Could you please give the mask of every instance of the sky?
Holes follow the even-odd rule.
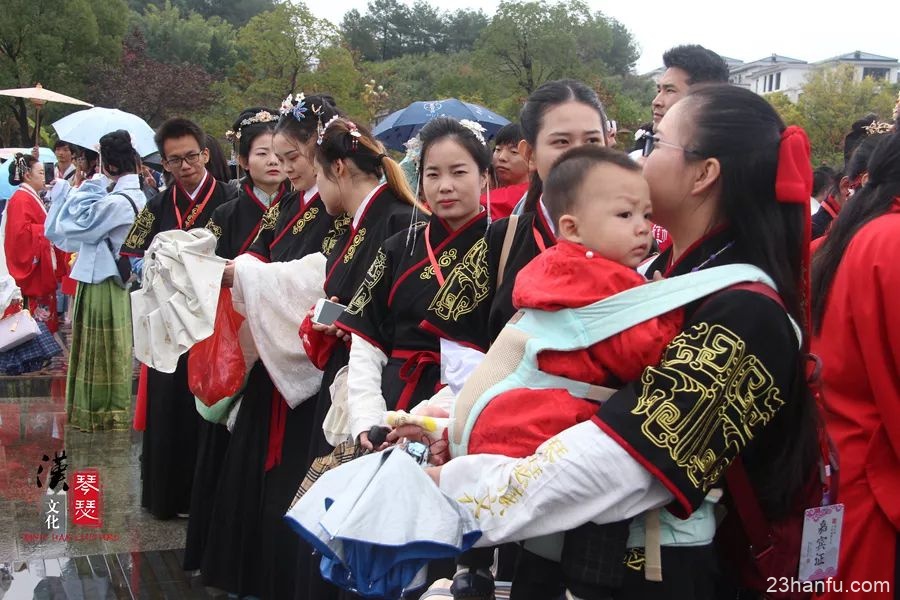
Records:
[[[662,65],[662,53],[670,47],[685,43],[698,43],[725,56],[749,62],[775,53],[812,62],[858,50],[900,59],[900,38],[897,4],[888,0],[863,0],[852,3],[816,3],[793,0],[756,0],[752,3],[718,2],[695,0],[679,0],[672,2],[621,0],[586,0],[589,6],[619,20],[631,31],[640,46],[641,56],[636,65],[637,73],[645,73]],[[365,12],[366,0],[330,0],[306,3],[315,15],[339,23],[344,13],[353,8]],[[458,8],[479,8],[492,15],[499,0],[429,0],[441,9],[452,11]],[[405,0],[410,6],[413,0]]]

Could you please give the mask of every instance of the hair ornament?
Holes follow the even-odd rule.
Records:
[[[874,135],[882,134],[891,132],[893,126],[891,123],[876,121],[874,121],[870,124],[863,128],[869,136]]]
[[[320,126],[317,144],[320,145],[322,144],[325,134],[328,128],[336,121],[340,119],[340,116],[335,115],[323,125]],[[320,118],[320,124],[321,122],[321,116]]]
[[[264,123],[277,121],[278,118],[267,111],[259,111],[253,116],[243,119],[240,123],[237,131],[229,130],[225,132],[225,136],[228,141],[232,143],[235,143],[240,140],[242,131],[244,127],[254,124]]]
[[[420,137],[416,135],[403,144],[406,148],[406,153],[405,158],[414,163],[418,169],[421,158],[422,143]]]
[[[302,91],[295,96],[290,93],[283,102],[280,109],[281,116],[292,115],[297,121],[301,121],[305,119],[309,110],[305,102],[305,96]]]
[[[470,130],[481,143],[486,147],[486,142],[484,136],[486,129],[478,122],[466,119],[464,119],[459,121],[460,125]]]
[[[25,156],[21,153],[17,153],[14,158],[15,162],[14,182],[18,183],[24,180],[25,173],[29,170]]]

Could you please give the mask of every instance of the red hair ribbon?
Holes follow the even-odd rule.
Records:
[[[802,254],[801,279],[798,283],[801,297],[801,309],[805,318],[804,328],[807,334],[804,345],[808,344],[808,335],[810,319],[810,256],[809,249],[811,241],[811,213],[809,207],[813,185],[813,176],[811,162],[810,142],[804,130],[797,126],[789,126],[782,132],[778,155],[778,161],[775,184],[775,195],[778,202],[803,204],[804,229],[801,250]]]
[[[803,203],[808,204],[812,195],[813,181],[810,146],[809,140],[804,130],[797,126],[790,126],[783,131],[779,148],[778,163],[775,186],[776,197],[778,201],[788,203]]]

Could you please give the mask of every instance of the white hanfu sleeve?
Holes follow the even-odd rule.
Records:
[[[373,426],[382,424],[386,408],[386,403],[381,393],[382,385],[382,373],[388,358],[380,349],[355,333],[352,337],[347,380],[349,423],[351,438],[356,440],[360,433],[366,432]]]
[[[517,459],[495,455],[468,455],[450,460],[441,470],[440,487],[443,492],[471,510],[480,525],[483,535],[475,545],[486,546],[523,540],[552,533],[567,531],[588,522],[605,523],[617,522],[668,504],[673,498],[670,492],[611,438],[591,422],[584,422],[566,430],[542,444],[533,456]]]

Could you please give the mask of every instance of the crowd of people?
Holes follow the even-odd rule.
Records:
[[[431,449],[430,481],[474,518],[480,534],[474,548],[428,565],[428,582],[449,578],[454,599],[493,599],[496,579],[512,580],[512,599],[762,598],[768,577],[797,572],[800,527],[804,510],[839,501],[846,507],[836,579],[847,587],[824,598],[851,598],[850,581],[890,582],[882,598],[893,598],[900,579],[900,336],[892,295],[900,282],[900,131],[872,114],[852,126],[842,167],[813,167],[804,130],[786,125],[765,98],[728,83],[728,69],[719,55],[694,44],[667,51],[650,122],[639,130],[630,154],[615,149],[615,123],[590,87],[573,80],[545,82],[526,99],[516,123],[501,129],[491,144],[479,124],[440,116],[421,127],[401,166],[372,134],[327,94],[291,95],[279,107],[248,107],[227,134],[243,176],[234,180],[215,140],[186,118],[166,120],[155,135],[166,177],[153,179],[122,130],[104,135],[96,152],[58,147],[58,174],[45,206],[43,165],[28,155],[12,160],[9,179],[20,185],[3,215],[5,262],[34,317],[58,328],[57,288],[65,277],[75,282],[66,401],[69,423],[90,432],[131,426],[132,318],[129,291],[140,283],[151,244],[163,232],[207,228],[225,265],[220,287],[243,294],[251,276],[272,282],[248,310],[295,314],[286,334],[298,350],[285,367],[254,359],[239,393],[204,412],[189,383],[187,353],[170,373],[143,366],[133,426],[142,431],[141,505],[158,519],[188,518],[184,569],[199,572],[205,585],[239,597],[317,599],[370,596],[348,572],[337,578],[325,568],[315,533],[299,535],[285,515],[325,464],[386,450],[401,440],[423,440]],[[382,434],[387,410],[451,419],[443,438],[412,424]],[[332,322],[296,300],[306,287],[343,309]],[[398,501],[391,518],[403,523],[428,519],[428,507]],[[377,490],[386,505],[411,495]],[[775,572],[763,549],[780,557]]]

